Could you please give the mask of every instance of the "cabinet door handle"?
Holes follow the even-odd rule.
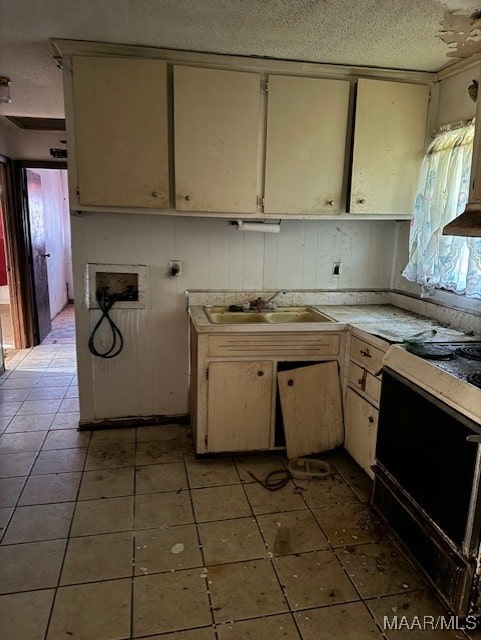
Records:
[[[364,357],[371,358],[371,354],[370,354],[369,350],[360,350],[360,354]]]
[[[153,191],[151,195],[155,198],[161,197],[160,196],[160,192],[158,191]]]
[[[186,201],[191,201],[191,195],[186,195],[185,198]]]
[[[328,200],[327,201],[327,205],[332,206],[334,205],[334,200],[332,199]]]
[[[371,425],[374,421],[374,418],[371,416],[370,417],[369,415],[368,420]]]
[[[260,377],[262,377],[264,374],[264,372],[262,371],[258,371],[257,375]]]
[[[365,204],[366,200],[363,198],[361,198],[356,201],[360,204]]]
[[[293,379],[288,379],[287,384],[289,386],[293,386],[294,384],[294,383]]]

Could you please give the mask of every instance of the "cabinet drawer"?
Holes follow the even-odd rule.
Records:
[[[351,361],[349,364],[348,375],[348,382],[354,387],[366,393],[371,399],[377,403],[379,402],[381,386],[381,380],[373,375],[363,368]]]
[[[354,336],[351,338],[350,349],[350,357],[354,360],[359,363],[371,373],[377,373],[382,367],[382,362],[385,352]]]
[[[236,356],[250,356],[261,357],[266,355],[275,356],[296,356],[309,357],[338,355],[340,346],[340,335],[317,333],[264,334],[244,334],[214,335],[209,337],[208,355],[213,357]]]

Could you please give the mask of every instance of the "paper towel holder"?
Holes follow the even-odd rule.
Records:
[[[237,220],[229,222],[239,231],[251,232],[270,233],[280,233],[280,220],[272,222],[258,221],[245,221],[241,219],[237,219]]]

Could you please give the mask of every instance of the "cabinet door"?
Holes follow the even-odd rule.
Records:
[[[210,363],[208,371],[208,407],[207,448],[209,452],[236,451],[245,451],[270,448],[273,366],[272,361],[260,361],[254,362],[236,361]]]
[[[280,396],[286,441],[287,453],[289,458],[316,453],[333,449],[342,444],[343,438],[343,424],[339,374],[337,362],[333,361],[304,367],[297,369],[278,373],[279,392]]]
[[[73,79],[75,134],[79,203],[83,205],[164,208],[169,206],[166,63],[161,60],[73,57]]]
[[[412,212],[419,169],[424,152],[429,94],[429,87],[422,85],[366,79],[360,79],[358,83],[356,109],[350,206],[350,213],[373,213],[404,214]]]
[[[350,81],[280,76],[270,76],[268,86],[268,103],[265,189],[265,213],[331,214],[340,212],[343,182],[350,85]]]
[[[370,467],[375,463],[375,451],[377,431],[378,411],[356,393],[352,389],[348,388],[346,396],[345,419],[345,448],[356,461],[366,472],[372,479],[374,476]]]
[[[174,116],[176,208],[183,211],[234,212],[256,213],[257,209],[258,136],[260,116],[260,77],[253,73],[175,66],[174,71]]]

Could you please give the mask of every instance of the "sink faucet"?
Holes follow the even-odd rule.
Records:
[[[261,299],[263,298],[258,298],[250,303],[250,308],[258,311],[269,310],[276,310],[276,303],[274,302],[277,297],[282,294],[286,294],[288,290],[278,290],[271,296],[266,300]]]

